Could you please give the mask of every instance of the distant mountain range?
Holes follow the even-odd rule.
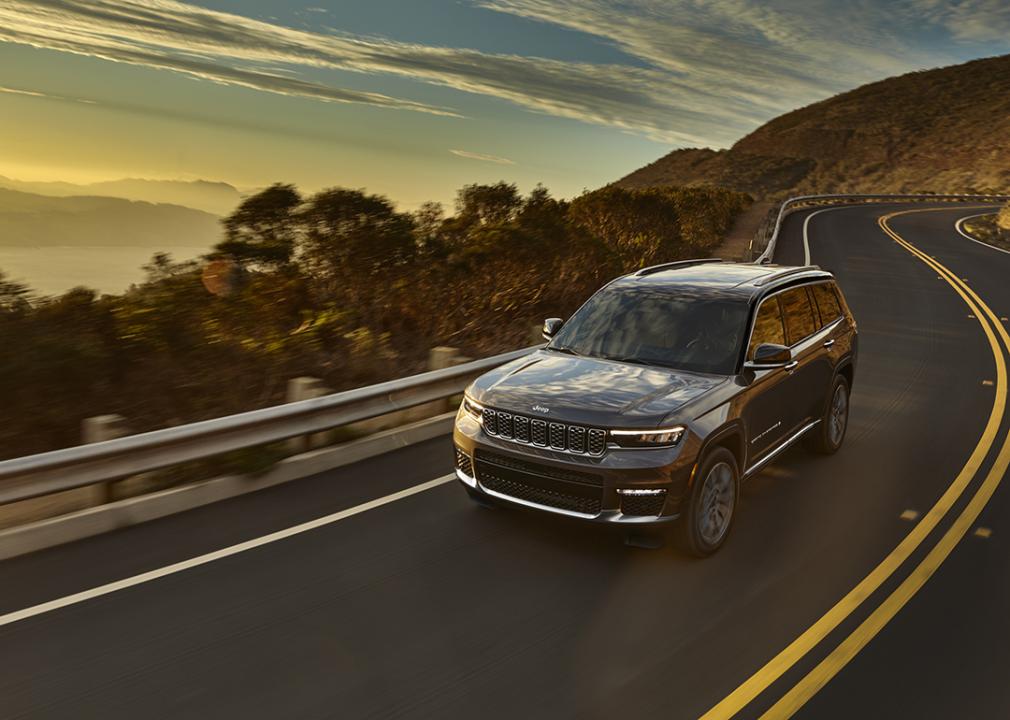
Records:
[[[165,203],[185,206],[222,216],[230,214],[242,200],[239,190],[225,182],[133,179],[125,179],[87,184],[76,184],[64,182],[32,182],[16,180],[0,176],[0,188],[55,197],[82,196],[94,196],[113,197],[152,203]]]
[[[846,192],[960,192],[972,190],[1010,190],[1010,54],[928,71],[915,72],[869,84],[778,117],[738,141],[729,150],[679,149],[617,181],[618,186],[633,187],[710,184],[748,192],[756,197],[772,199],[803,193]]]
[[[0,247],[27,246],[137,246],[158,249],[187,246],[208,248],[221,238],[221,228],[219,216],[200,210],[173,204],[141,202],[114,197],[83,196],[55,197],[0,188]]]

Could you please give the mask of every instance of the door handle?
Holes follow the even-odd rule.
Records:
[[[798,360],[793,360],[783,366],[786,371],[791,370],[795,368],[798,364]]]
[[[835,344],[836,340],[834,339],[829,339],[823,343],[823,347],[828,348],[832,347]]]

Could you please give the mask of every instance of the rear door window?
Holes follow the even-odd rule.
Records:
[[[837,292],[832,283],[822,283],[811,286],[811,292],[820,314],[821,325],[825,326],[842,316],[841,306],[838,299]]]
[[[786,327],[787,344],[791,346],[796,344],[817,331],[819,327],[815,311],[806,287],[798,287],[787,290],[780,295]]]

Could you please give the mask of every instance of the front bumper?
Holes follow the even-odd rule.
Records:
[[[688,437],[674,448],[640,450],[608,449],[600,458],[573,454],[506,440],[486,434],[475,419],[462,414],[455,421],[456,478],[476,497],[597,523],[645,525],[668,522],[679,518],[682,499],[686,494],[696,454]],[[629,494],[645,491],[656,495]]]

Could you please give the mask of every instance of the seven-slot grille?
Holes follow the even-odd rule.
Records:
[[[522,443],[580,454],[598,456],[604,453],[606,446],[606,434],[604,430],[556,422],[509,413],[485,407],[482,413],[483,428],[490,435]]]

